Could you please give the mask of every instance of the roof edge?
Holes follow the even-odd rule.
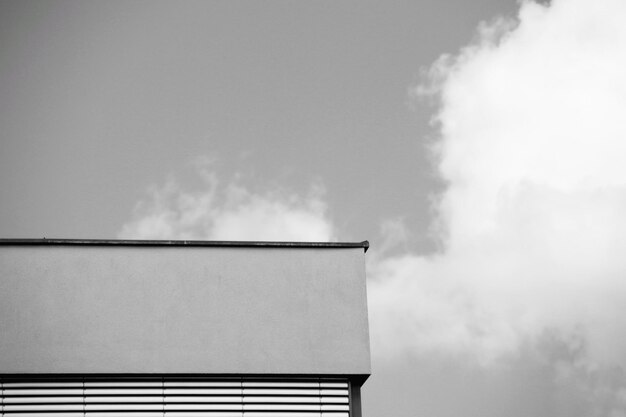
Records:
[[[276,241],[223,241],[201,240],[137,240],[115,239],[57,239],[37,238],[33,239],[27,238],[0,238],[0,245],[8,246],[65,245],[90,246],[160,246],[189,247],[224,247],[261,248],[265,247],[272,248],[363,248],[366,253],[370,245],[367,240],[360,242],[298,242]]]

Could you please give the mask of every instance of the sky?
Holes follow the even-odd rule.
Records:
[[[555,0],[548,2],[493,0],[416,0],[383,2],[315,1],[143,2],[1,1],[0,11],[0,236],[8,238],[116,238],[333,241],[371,241],[366,257],[373,373],[363,389],[364,417],[626,416],[626,322],[621,307],[626,304],[626,220],[626,45],[626,4],[621,0]]]

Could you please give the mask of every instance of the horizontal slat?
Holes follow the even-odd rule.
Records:
[[[3,390],[4,396],[44,396],[48,395],[52,396],[55,395],[60,396],[83,395],[83,389],[68,388],[60,389],[43,389],[39,388],[27,389],[19,388],[21,389],[5,389]]]
[[[218,382],[210,381],[165,381],[163,386],[167,388],[178,387],[183,387],[181,388],[190,387],[194,387],[198,388],[207,387],[223,387],[227,388],[232,387],[241,387],[242,383],[239,381],[234,382],[232,381],[216,381]]]
[[[346,405],[322,405],[321,408],[322,411],[349,411],[349,407],[346,403]]]
[[[197,410],[243,410],[243,404],[216,404],[207,403],[203,404],[165,404],[165,411],[174,411]]]
[[[3,382],[2,384],[4,389],[21,388],[46,387],[49,388],[81,387],[82,389],[83,383],[81,382],[53,382],[42,381],[38,382]]]
[[[168,396],[171,395],[242,395],[242,389],[238,388],[222,388],[224,389],[216,388],[166,388],[164,391],[164,395]]]
[[[321,382],[320,385],[321,388],[341,388],[346,389],[348,388],[348,384],[344,382],[332,382],[334,383],[326,382]]]
[[[160,388],[163,386],[163,382],[159,381],[145,381],[123,382],[97,381],[86,381],[84,384],[85,388],[105,388],[109,387],[116,388],[132,387],[141,388]]]
[[[112,388],[88,388],[83,391],[86,396],[101,395],[163,395],[163,388],[147,388],[143,389],[131,388],[120,389],[111,387]]]
[[[163,404],[153,404],[146,403],[142,404],[85,404],[85,411],[93,411],[124,410],[159,410],[163,410]]]
[[[269,410],[283,411],[285,410],[308,411],[320,411],[320,405],[315,404],[311,405],[301,404],[244,404],[243,408],[245,412],[246,411],[258,410],[256,411]]]
[[[242,384],[244,388],[247,387],[261,387],[284,388],[319,388],[319,382],[281,382],[277,381],[255,382],[245,382],[245,380]]]
[[[249,397],[243,396],[243,403],[266,403],[270,402],[281,403],[291,402],[298,403],[320,403],[320,397],[318,396],[301,397],[295,396],[255,396]]]
[[[321,402],[324,403],[348,403],[348,401],[349,401],[347,396],[338,396],[334,397],[321,397]]]
[[[52,413],[44,412],[35,412],[31,413],[14,413],[16,414],[8,413],[3,414],[7,416],[24,417],[48,417],[52,416],[57,417],[82,417],[84,416],[83,412],[78,413],[74,412],[73,413],[59,412]]]
[[[339,390],[321,389],[320,391],[320,395],[325,396],[336,396],[343,395],[347,396],[348,395],[348,391],[347,389],[343,390]]]
[[[121,413],[117,412],[87,412],[84,417],[120,417]],[[136,417],[163,417],[163,412],[133,412],[126,415]]]
[[[62,397],[18,397],[4,396],[4,404],[13,404],[17,403],[24,404],[49,403],[78,403],[82,404],[85,398],[81,395],[82,396]]]
[[[349,417],[349,385],[347,381],[314,379],[308,380],[271,379],[255,378],[248,380],[244,378],[195,378],[191,379],[160,377],[140,379],[123,378],[118,379],[99,377],[77,377],[73,382],[70,377],[61,381],[39,379],[33,380],[11,378],[0,382],[1,416],[28,417],[234,417]]]
[[[243,388],[243,395],[247,396],[254,395],[298,395],[302,396],[309,395],[320,395],[320,391],[317,389],[263,389]]]
[[[84,397],[86,404],[93,403],[163,403],[163,396],[158,396],[88,396]]]
[[[260,411],[258,412],[245,412],[243,417],[319,417],[321,412],[279,412],[281,413],[271,412]]]
[[[216,396],[166,396],[163,402],[172,403],[203,403],[207,402],[214,403],[242,403],[242,396],[222,396],[224,397]]]
[[[71,404],[43,404],[23,405],[3,404],[3,412],[34,411],[83,411],[83,404],[78,404],[73,405]]]
[[[166,412],[164,417],[243,417],[243,413],[240,411],[238,412]]]

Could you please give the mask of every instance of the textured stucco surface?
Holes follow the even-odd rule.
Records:
[[[370,362],[363,249],[178,247],[44,246],[6,246],[0,246],[0,373],[247,373],[370,374]]]

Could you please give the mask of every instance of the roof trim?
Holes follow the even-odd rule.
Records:
[[[49,239],[45,238],[37,239],[21,239],[1,238],[0,245],[7,246],[35,246],[39,245],[94,246],[148,246],[201,247],[231,247],[254,248],[318,248],[322,249],[357,248],[363,248],[366,253],[370,245],[367,240],[360,242],[294,242],[272,241],[220,241],[198,240],[131,240],[109,239]]]

